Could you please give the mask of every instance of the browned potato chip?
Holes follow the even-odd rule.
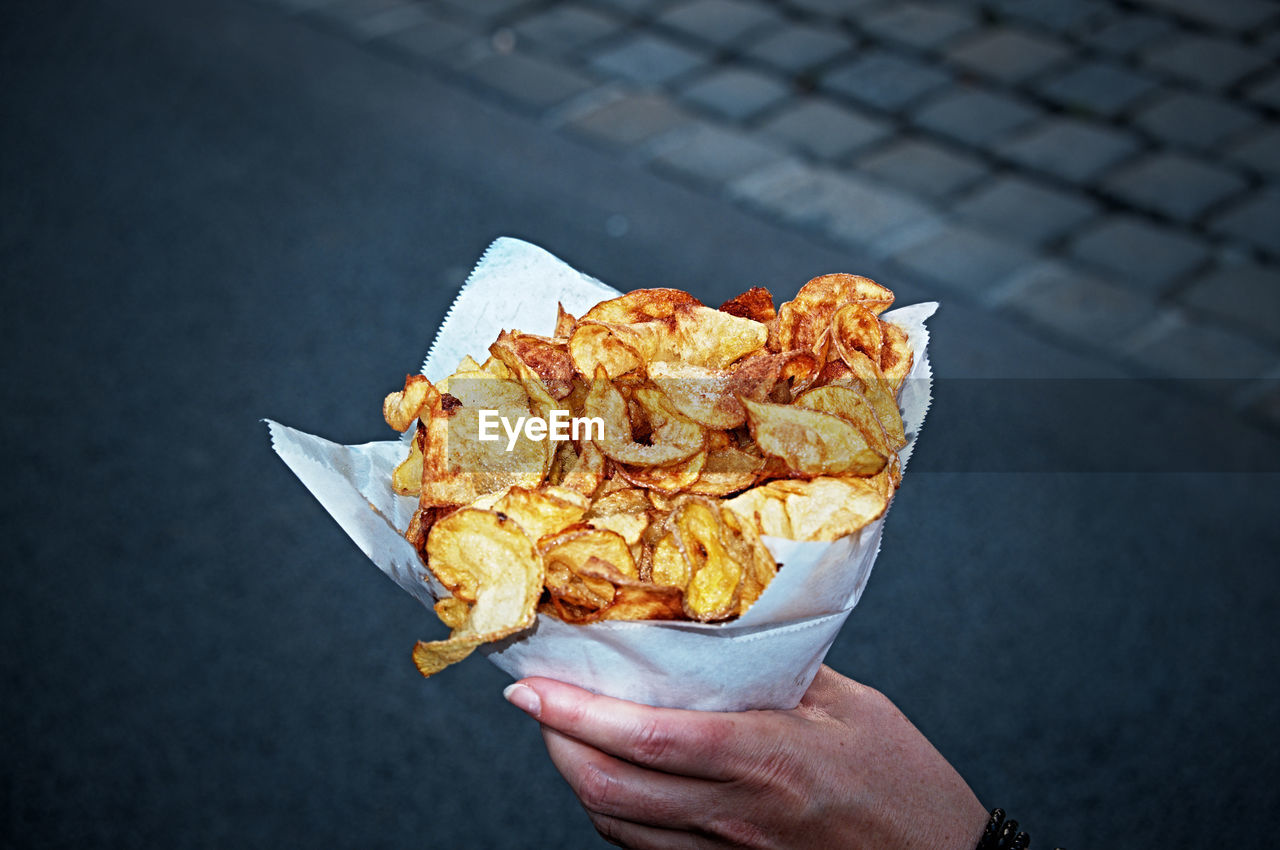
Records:
[[[618,323],[635,323],[669,317],[681,305],[701,305],[700,301],[691,295],[680,290],[663,288],[637,290],[598,304],[582,316],[581,321],[596,321]]]
[[[635,391],[635,401],[644,412],[649,428],[648,443],[636,442],[626,400],[608,379],[603,367],[598,367],[585,406],[585,416],[602,419],[604,426],[604,436],[593,441],[605,456],[619,463],[648,467],[672,464],[685,460],[701,451],[705,444],[705,433],[700,426],[678,413],[658,390],[639,389]]]
[[[406,431],[418,418],[423,407],[429,405],[431,395],[436,390],[424,375],[407,375],[403,390],[388,394],[384,401],[383,410],[384,418],[390,427],[400,432]]]
[[[557,313],[555,329],[553,336],[558,339],[563,340],[567,340],[572,334],[578,321],[564,309],[563,304],[557,302]]]
[[[804,477],[841,474],[870,475],[884,467],[885,458],[870,449],[864,436],[854,425],[838,416],[798,406],[754,402],[744,399],[752,436],[763,453],[784,460],[793,474]]]
[[[719,309],[724,312],[743,318],[751,319],[766,325],[777,317],[772,295],[769,290],[763,287],[754,287],[723,303]]]
[[[840,307],[832,317],[831,331],[831,339],[836,351],[842,359],[848,360],[847,352],[858,351],[878,361],[883,341],[880,323],[876,315],[858,303],[851,303]]]
[[[898,324],[880,319],[883,341],[879,356],[879,366],[894,395],[898,394],[913,364],[913,356],[907,331]]]
[[[888,505],[888,497],[876,478],[837,478],[821,477],[806,481],[773,481],[756,487],[726,502],[725,506],[753,525],[760,534],[798,540],[831,541],[858,531],[881,516]]]

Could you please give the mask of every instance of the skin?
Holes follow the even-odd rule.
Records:
[[[546,678],[527,678],[509,687],[504,693],[511,702],[539,721],[551,760],[578,797],[598,832],[611,843],[630,848],[856,848],[860,850],[973,850],[987,821],[987,812],[957,772],[886,697],[823,666],[797,709],[724,713],[661,709],[601,696]]]

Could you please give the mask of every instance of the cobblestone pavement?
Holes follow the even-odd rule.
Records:
[[[362,42],[659,172],[879,260],[942,297],[968,299],[1070,347],[1124,362],[1137,374],[1190,379],[1225,396],[1246,415],[1280,423],[1280,5],[1272,0],[964,0],[944,4],[871,0],[602,0],[592,3],[537,0],[263,0]]]

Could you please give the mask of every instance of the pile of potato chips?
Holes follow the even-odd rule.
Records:
[[[678,289],[639,290],[598,304],[577,320],[560,308],[553,337],[504,330],[482,364],[466,357],[453,375],[435,383],[415,374],[384,401],[384,417],[398,431],[416,428],[409,455],[392,474],[394,490],[420,499],[407,535],[437,579],[453,594],[434,606],[453,634],[445,641],[417,643],[414,662],[428,676],[469,655],[476,647],[530,627],[539,611],[575,624],[612,619],[687,619],[713,623],[740,616],[759,596],[779,569],[760,535],[827,542],[853,533],[882,516],[901,479],[897,450],[906,444],[897,396],[913,362],[906,330],[878,316],[893,303],[893,292],[862,276],[832,274],[812,279],[776,311],[769,291],[754,287],[713,310]],[[579,420],[586,426],[567,439],[548,439],[545,429],[509,427],[534,418]],[[493,435],[495,417],[507,423]]]

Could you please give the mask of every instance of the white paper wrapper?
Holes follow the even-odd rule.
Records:
[[[848,614],[859,600],[878,552],[884,517],[856,534],[829,544],[765,538],[766,544],[783,568],[747,614],[727,624],[610,621],[574,626],[540,614],[533,628],[479,650],[515,678],[538,675],[569,682],[599,693],[658,706],[727,711],[760,708],[791,708],[798,704]],[[407,453],[401,439],[348,447],[268,421],[274,449],[368,557],[394,581],[428,607],[445,591],[429,574],[404,536],[417,499],[395,495],[389,487],[392,471]],[[530,243],[501,237],[485,252],[445,318],[421,372],[433,380],[444,378],[467,353],[480,359],[501,330],[516,329],[539,334],[552,334],[558,301],[574,316],[619,293]],[[908,443],[899,454],[905,470],[930,402],[931,373],[927,357],[928,334],[924,323],[938,305],[929,303],[899,308],[884,315],[907,328],[915,361],[900,398]]]

